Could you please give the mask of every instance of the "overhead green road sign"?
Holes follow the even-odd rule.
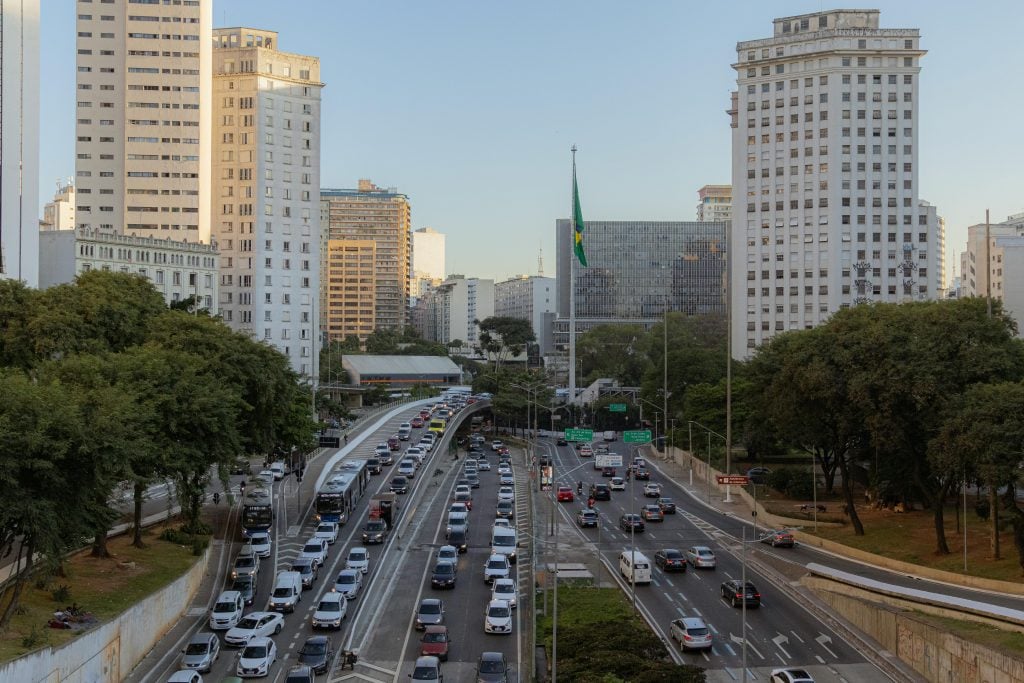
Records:
[[[634,430],[632,431],[625,431],[623,434],[623,441],[626,443],[646,443],[651,441],[651,430]]]
[[[565,439],[568,441],[593,441],[593,429],[584,429],[570,428],[565,430]]]
[[[613,404],[609,404],[608,408],[610,412],[622,413],[627,412],[627,405],[623,403],[617,403]]]

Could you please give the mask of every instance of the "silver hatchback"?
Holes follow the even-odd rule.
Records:
[[[220,641],[216,634],[209,632],[199,632],[192,636],[183,650],[182,667],[204,673],[209,672],[219,655],[220,647]]]

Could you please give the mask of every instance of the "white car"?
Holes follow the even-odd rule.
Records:
[[[203,683],[203,678],[198,672],[188,669],[181,669],[171,674],[171,676],[167,678],[166,683]]]
[[[610,490],[616,491],[614,490],[625,491],[625,480],[620,477],[613,477],[610,482]]]
[[[491,467],[490,463],[486,460],[481,460],[478,465],[479,471],[490,471]]]
[[[501,517],[495,519],[492,528],[494,527],[511,528],[511,524],[509,519]]]
[[[509,472],[499,474],[499,484],[503,486],[514,486],[514,477],[510,470]]]
[[[308,558],[314,561],[318,567],[323,566],[326,562],[328,554],[328,542],[322,538],[312,537],[306,541],[300,554],[299,557],[304,558]]]
[[[350,549],[345,566],[346,569],[358,570],[361,574],[367,574],[369,567],[369,555],[368,550],[364,547],[354,547]]]
[[[358,595],[361,589],[362,575],[360,571],[352,569],[344,569],[339,574],[335,583],[334,590],[344,596],[349,600],[355,599]]]
[[[492,451],[498,451],[505,444],[500,440],[496,439],[491,442],[490,447]]]
[[[776,669],[771,672],[770,683],[814,683],[814,680],[810,673],[800,668],[788,668],[784,669]]]
[[[256,478],[269,486],[273,485],[276,480],[274,472],[268,469],[260,471]]]
[[[463,513],[468,516],[469,511],[469,507],[463,502],[455,502],[450,505],[449,510],[449,514],[454,513]]]
[[[320,522],[314,534],[314,538],[325,540],[330,546],[336,542],[338,534],[338,525],[333,522]]]
[[[408,449],[405,453],[406,457],[414,458],[420,463],[422,463],[426,457],[427,453],[424,447],[418,446],[413,446]]]
[[[505,500],[510,501],[514,501],[515,495],[513,486],[500,486],[498,493],[498,502]]]
[[[503,600],[509,603],[509,606],[514,609],[517,607],[517,592],[515,580],[508,578],[498,578],[493,581],[491,600]]]
[[[274,641],[266,637],[260,637],[252,640],[245,646],[240,655],[236,669],[236,675],[240,677],[263,677],[268,675],[270,668],[277,659],[277,649]]]
[[[510,565],[507,555],[495,553],[489,556],[484,568],[484,581],[489,584],[500,578],[509,578],[510,574]]]
[[[320,601],[315,610],[311,621],[312,628],[330,628],[336,630],[340,629],[342,622],[346,615],[348,600],[341,594],[333,591],[325,594]]]
[[[438,551],[436,558],[439,561],[447,561],[458,564],[458,550],[455,546],[447,545],[443,545]]]
[[[661,488],[660,484],[654,483],[648,483],[644,485],[643,495],[646,497],[661,497]]]
[[[403,459],[399,465],[397,471],[398,475],[410,478],[414,477],[416,469],[416,463],[414,459]]]
[[[271,537],[268,531],[251,531],[248,536],[247,543],[251,546],[252,552],[261,558],[265,558],[269,557],[271,553],[272,543]]]
[[[457,485],[454,491],[454,495],[463,494],[467,494],[472,495],[472,490],[470,485],[466,484]]]
[[[484,629],[485,633],[507,634],[511,634],[512,630],[512,612],[511,608],[507,602],[503,600],[493,600],[488,603],[485,613],[485,620]]]
[[[277,461],[270,465],[269,469],[273,474],[275,480],[278,481],[282,480],[286,474],[286,468],[285,463],[281,461]]]
[[[512,469],[507,463],[501,462],[498,467],[498,472],[499,476],[505,474],[512,474]]]
[[[247,644],[254,639],[266,636],[275,635],[282,630],[284,621],[283,615],[277,612],[256,612],[246,614],[237,625],[227,631],[224,637],[225,644],[239,646]]]

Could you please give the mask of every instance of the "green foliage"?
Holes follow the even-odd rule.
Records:
[[[47,642],[47,641],[41,630],[37,627],[33,625],[27,634],[24,635],[21,640],[21,646],[28,650],[34,649],[39,646]]]
[[[646,333],[642,326],[630,324],[608,324],[596,326],[578,337],[576,351],[577,357],[581,363],[581,373],[580,384],[587,385],[600,378],[615,378],[624,386],[639,386],[649,360],[646,355]]]
[[[51,595],[54,602],[64,605],[68,604],[71,599],[71,590],[69,585],[62,584],[51,591]]]
[[[496,368],[511,356],[525,350],[525,345],[536,340],[530,321],[511,317],[493,316],[476,322],[479,328],[479,340],[480,348],[484,355],[494,360]]]

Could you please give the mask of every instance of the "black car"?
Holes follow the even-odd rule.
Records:
[[[452,530],[447,536],[446,543],[457,548],[459,553],[465,553],[468,548],[467,534],[463,527]]]
[[[568,442],[567,442],[565,438],[561,437],[559,437],[556,441],[556,445],[559,446],[566,446]]]
[[[721,584],[721,594],[724,599],[730,602],[733,607],[737,607],[741,606],[745,603],[747,608],[755,608],[759,607],[761,598],[760,594],[752,583],[748,581],[744,584],[738,580],[730,580]]]
[[[601,475],[603,477],[613,477],[617,476],[616,468],[614,467],[607,466],[602,468]]]
[[[621,515],[619,522],[619,525],[621,529],[627,532],[632,531],[635,533],[639,533],[645,531],[645,524],[640,515],[631,513]]]
[[[383,469],[381,461],[379,458],[374,457],[367,460],[367,468],[371,475],[378,475],[382,473]]]
[[[477,665],[477,675],[476,679],[477,683],[507,683],[508,679],[508,667],[504,654],[500,652],[483,652],[481,655]]]
[[[650,480],[650,472],[643,468],[639,468],[635,470],[635,476],[634,474],[636,480]]]
[[[746,475],[753,484],[766,484],[771,471],[769,468],[759,466],[757,467],[753,467],[747,470]]]
[[[611,490],[609,485],[605,484],[593,484],[590,488],[590,495],[594,500],[598,501],[602,500],[609,501],[611,500]]]
[[[484,453],[483,447],[478,443],[472,443],[468,448],[468,452],[471,454],[476,455]]]
[[[687,560],[685,555],[678,549],[660,549],[655,554],[655,564],[665,572],[671,572],[676,571],[685,573],[687,566]]]
[[[658,507],[659,506],[663,514],[676,514],[676,506],[673,500],[668,497],[662,497],[657,500]]]
[[[251,467],[248,459],[241,458],[235,460],[232,464],[230,470],[230,474],[235,475],[247,475],[251,473]]]
[[[364,544],[379,543],[383,543],[388,533],[388,527],[386,522],[382,519],[371,519],[367,521],[362,534],[362,541]]]
[[[333,659],[334,654],[331,640],[328,636],[318,635],[307,638],[302,647],[298,652],[298,663],[308,666],[317,674],[326,673]]]
[[[256,584],[253,580],[253,576],[243,576],[234,580],[231,586],[230,590],[237,591],[241,594],[245,605],[252,605],[256,594]]]
[[[449,561],[438,561],[434,568],[431,577],[431,588],[454,588],[457,576],[457,565]]]
[[[403,476],[396,476],[391,480],[390,491],[397,494],[404,494],[408,493],[408,479]]]

